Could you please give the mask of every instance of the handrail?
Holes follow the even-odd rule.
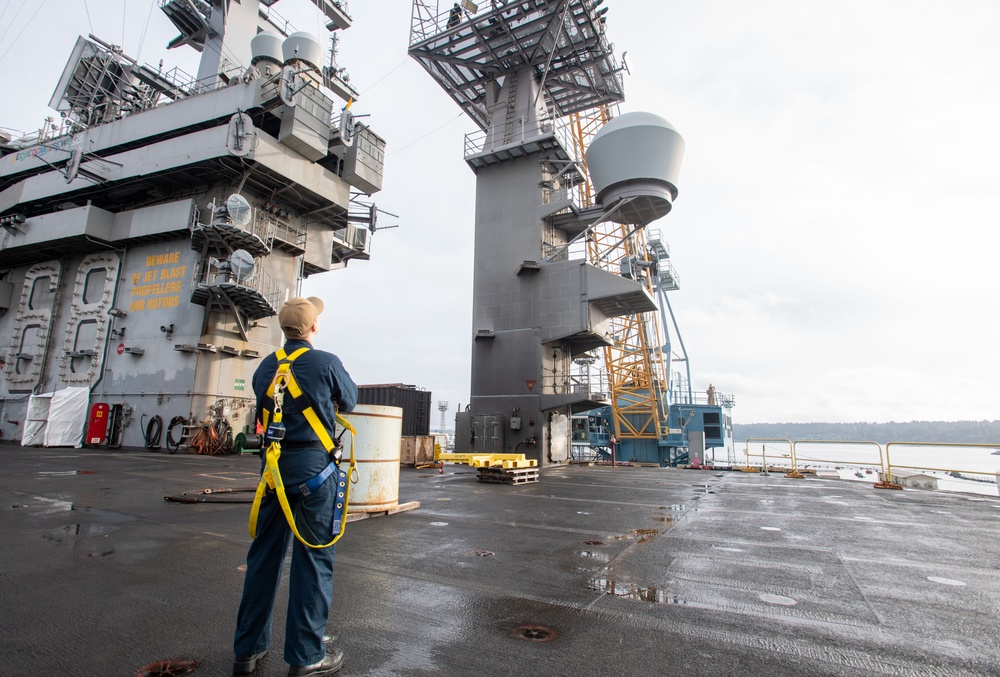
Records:
[[[998,444],[968,443],[943,443],[921,442],[888,442],[885,453],[886,461],[883,482],[892,483],[891,464],[889,450],[891,446],[934,447],[957,448],[997,448]],[[896,466],[903,468],[941,472],[957,472],[973,474],[989,474],[989,472],[982,469],[975,470],[956,468],[939,468],[911,465],[907,464]]]
[[[196,273],[195,280],[196,285],[210,287],[214,284],[224,283],[250,290],[258,294],[271,308],[278,309],[280,305],[282,290],[272,276],[260,265],[256,265],[253,273],[247,279],[239,280],[228,271],[221,271],[208,260],[202,260]]]
[[[433,10],[430,4],[421,0],[415,0],[412,8],[409,44],[411,46],[429,37],[446,29],[450,10],[440,11],[439,3],[434,3]]]
[[[789,445],[790,452],[794,454],[794,444],[790,439],[776,438],[748,438],[745,442],[745,446],[744,453],[747,460],[747,464],[743,470],[745,472],[754,472],[750,465],[749,460],[751,455],[749,452],[749,446],[750,442],[783,442]],[[763,454],[762,468],[765,473],[767,472],[766,458],[766,454]]]
[[[571,123],[569,118],[561,119],[544,118],[526,122],[523,115],[518,121],[519,129],[508,139],[504,139],[504,129],[479,130],[466,134],[464,141],[464,154],[465,158],[481,153],[495,150],[553,134],[572,159],[580,161],[572,138]]]
[[[862,467],[866,464],[840,459],[821,458],[801,456],[797,445],[819,444],[843,446],[858,445],[873,445],[879,449],[879,462],[881,466],[880,481],[872,486],[881,489],[903,489],[894,480],[890,451],[890,447],[916,447],[945,449],[952,448],[966,448],[995,449],[1000,448],[1000,444],[974,443],[908,442],[892,441],[884,445],[873,441],[825,440],[800,440],[792,441],[780,438],[748,438],[745,442],[744,453],[746,457],[746,464],[742,471],[755,473],[756,469],[750,465],[751,457],[763,457],[763,464],[766,470],[766,453],[752,454],[749,449],[751,443],[782,442],[790,445],[791,454],[775,454],[776,458],[789,458],[792,464],[791,471],[786,477],[801,477],[797,470],[798,464],[802,461],[808,461],[824,463],[841,463],[845,465]],[[1000,490],[1000,470],[992,471],[985,467],[973,468],[949,468],[905,463],[896,463],[896,467],[922,471],[961,473],[977,475],[985,475],[996,474],[998,481],[998,490]]]
[[[879,451],[879,461],[884,472],[886,468],[882,445],[873,441],[854,441],[832,440],[796,440],[793,446],[793,473],[797,472],[795,465],[798,459],[796,446],[801,443],[806,444],[826,444],[849,445],[875,445]],[[841,462],[839,461],[825,461],[818,459],[807,458],[806,460],[825,462]]]

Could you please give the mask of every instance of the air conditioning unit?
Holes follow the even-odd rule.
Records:
[[[348,242],[352,248],[363,251],[368,249],[368,240],[369,232],[367,228],[361,227],[351,224],[347,226],[347,236]]]

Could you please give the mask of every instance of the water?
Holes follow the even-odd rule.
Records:
[[[882,464],[882,458],[887,452],[893,472],[917,472],[936,477],[939,490],[998,496],[997,475],[1000,471],[1000,454],[994,454],[1000,447],[992,446],[966,446],[893,444],[880,446],[874,443],[828,442],[798,441],[795,446],[798,469],[835,469],[841,479],[870,483],[878,482]],[[762,454],[766,454],[767,465],[790,466],[790,450],[788,444],[780,442],[750,442],[749,446],[750,463],[759,467],[762,463]],[[737,443],[735,451],[736,465],[746,464],[746,444]],[[948,475],[949,470],[960,472],[964,477],[958,478]],[[717,449],[716,457],[721,461],[725,452]]]

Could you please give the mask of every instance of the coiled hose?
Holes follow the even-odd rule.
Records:
[[[154,415],[146,426],[142,432],[146,449],[160,449],[160,445],[163,429],[163,419],[158,415]],[[140,420],[140,424],[145,415],[144,413]]]
[[[215,434],[215,438],[211,454],[222,454],[231,453],[233,449],[233,437],[231,425],[227,419],[223,418],[218,418],[213,423],[213,427]]]
[[[174,454],[178,450],[180,443],[183,439],[183,434],[179,440],[174,440],[172,433],[174,428],[178,425],[185,426],[188,422],[186,418],[182,416],[176,416],[172,418],[167,427],[166,442],[167,449],[169,453]]]

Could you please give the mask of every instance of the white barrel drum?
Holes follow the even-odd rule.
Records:
[[[400,407],[358,404],[352,412],[342,415],[353,425],[357,432],[354,451],[357,464],[358,483],[351,485],[348,513],[354,513],[394,510],[398,505],[401,439],[403,411]],[[348,459],[349,447],[344,448],[344,460]],[[349,433],[344,439],[348,446]]]

